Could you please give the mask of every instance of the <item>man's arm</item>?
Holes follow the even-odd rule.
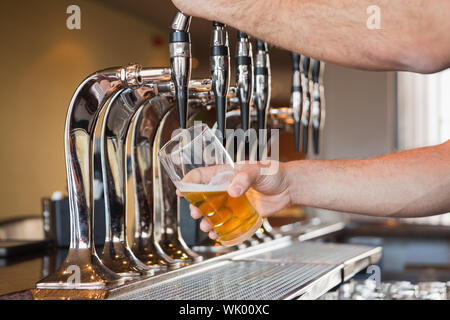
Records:
[[[229,0],[172,0],[177,7],[187,14],[207,19],[220,21],[270,43],[317,59],[350,67],[371,70],[401,70],[425,73],[435,72],[450,67],[450,1],[446,0],[365,0]],[[381,30],[369,30],[366,23],[370,15],[366,9],[373,5],[380,6]]]
[[[436,146],[411,150],[376,158],[364,160],[302,161],[287,163],[285,168],[292,203],[340,211],[377,216],[402,217],[418,217],[450,212],[450,140],[443,144]]]

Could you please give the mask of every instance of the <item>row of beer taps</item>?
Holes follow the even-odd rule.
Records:
[[[79,85],[69,105],[65,129],[65,152],[71,223],[71,239],[68,254],[58,271],[38,282],[37,289],[103,289],[123,284],[127,280],[151,276],[162,270],[172,269],[200,261],[204,258],[188,247],[182,237],[179,222],[180,199],[176,195],[175,188],[159,163],[156,152],[171,138],[172,132],[178,128],[186,128],[202,107],[213,102],[216,111],[217,127],[225,144],[227,123],[227,110],[232,101],[238,101],[242,130],[250,130],[252,106],[256,113],[258,129],[266,129],[271,92],[271,74],[268,47],[266,43],[258,40],[255,64],[253,60],[252,44],[247,34],[239,31],[236,61],[236,88],[230,88],[230,53],[228,36],[225,25],[214,21],[211,49],[211,79],[191,80],[192,61],[190,29],[191,17],[179,12],[173,21],[170,39],[170,68],[144,68],[137,64],[103,70],[92,74]],[[293,54],[294,71],[291,101],[296,133],[296,145],[300,146],[300,126],[303,131],[303,150],[307,150],[308,130],[311,122],[315,149],[317,153],[323,108],[321,108],[321,76],[323,69],[321,62],[313,60],[312,77],[312,106],[309,102],[310,93],[309,72],[310,58],[303,57],[303,68],[300,67],[300,56]],[[98,256],[93,239],[93,216],[95,212],[93,197],[93,172],[101,169],[105,198],[106,236],[104,247]],[[126,230],[127,202],[127,143],[131,143],[131,156],[135,209],[135,225],[132,245],[128,243]],[[93,167],[93,143],[100,117],[104,113],[101,131],[101,168]],[[277,238],[266,219],[261,231],[243,245],[250,245]]]

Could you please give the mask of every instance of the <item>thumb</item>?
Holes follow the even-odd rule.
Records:
[[[240,169],[237,173],[233,179],[231,184],[228,189],[228,193],[231,197],[236,198],[240,197],[244,194],[256,183],[259,176],[259,167],[256,165],[247,165]]]

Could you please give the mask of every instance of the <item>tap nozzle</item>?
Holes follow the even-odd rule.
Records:
[[[311,118],[312,133],[314,152],[316,155],[319,154],[319,139],[323,112],[322,108],[321,93],[321,86],[323,71],[323,64],[320,60],[313,59],[312,74],[312,79],[313,83],[312,92]]]
[[[254,103],[257,110],[258,124],[258,129],[261,130],[266,128],[267,121],[267,110],[270,104],[271,90],[270,56],[269,56],[267,43],[259,40],[257,42],[257,52],[256,57],[255,78]]]
[[[311,97],[309,83],[310,61],[310,57],[304,57],[303,60],[301,74],[302,72],[302,84],[304,92],[303,99],[303,106],[301,122],[303,137],[302,151],[306,154],[308,153],[309,133],[310,122],[311,108]]]
[[[218,128],[222,135],[223,142],[225,145],[226,135],[226,121],[227,97],[230,84],[230,55],[228,35],[224,25],[218,22],[213,23],[214,28],[212,38],[210,59],[211,67],[212,88],[213,94],[214,92],[217,114],[217,120]]]
[[[300,151],[300,124],[302,112],[302,95],[303,91],[301,81],[300,66],[301,56],[293,52],[291,54],[293,70],[292,82],[291,95],[291,106],[293,111],[294,125],[295,145],[296,151]]]
[[[253,60],[252,45],[247,34],[246,34],[238,30],[238,45],[236,59],[236,81],[237,93],[240,105],[242,129],[245,133],[249,129],[250,123],[250,103],[252,98],[254,77],[253,70]]]
[[[191,52],[191,41],[189,31],[191,17],[187,16],[180,12],[175,17],[172,25],[173,31],[170,36],[170,56],[172,75],[171,74],[172,80],[175,86],[176,98],[176,103],[178,114],[179,124],[181,128],[186,128],[187,122],[188,95],[189,91],[189,83],[191,76],[192,55]]]

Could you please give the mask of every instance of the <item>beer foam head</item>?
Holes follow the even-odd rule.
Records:
[[[231,183],[234,177],[234,171],[227,170],[220,172],[213,177],[211,179],[208,184],[197,184],[179,181],[176,184],[177,189],[182,192],[213,192],[226,191]]]
[[[197,184],[181,182],[177,182],[176,185],[177,189],[182,193],[187,192],[214,192],[227,191],[229,186],[229,184],[216,185],[206,184]]]

